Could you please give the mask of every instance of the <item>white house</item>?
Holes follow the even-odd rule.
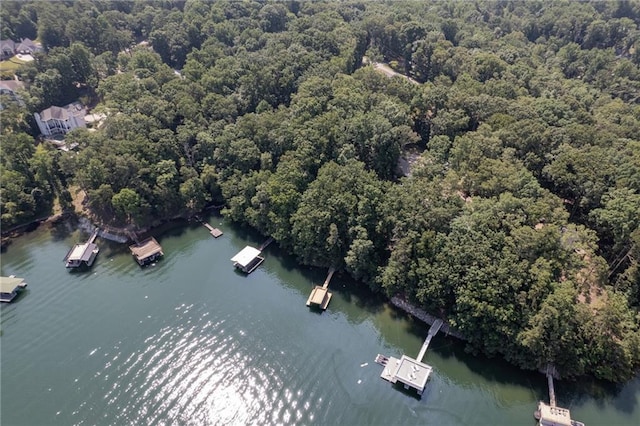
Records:
[[[84,117],[86,114],[86,108],[77,101],[63,107],[52,106],[39,113],[35,113],[34,116],[41,132],[45,136],[49,136],[59,134],[65,134],[76,128],[82,128],[86,127]]]

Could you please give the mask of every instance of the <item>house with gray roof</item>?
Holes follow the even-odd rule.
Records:
[[[42,49],[41,45],[38,44],[28,38],[23,38],[20,43],[16,43],[15,49],[15,53],[18,54],[32,55],[33,53],[41,51]]]
[[[10,39],[5,39],[7,40],[0,40],[0,58],[3,60],[7,59],[13,56],[14,56],[15,50],[15,45],[14,41]]]
[[[53,106],[33,115],[43,136],[48,136],[65,134],[76,128],[87,127],[83,117],[86,115],[86,108],[78,102],[74,102],[63,107]]]
[[[22,106],[24,106],[24,102],[20,96],[19,91],[24,89],[24,82],[17,80],[0,80],[0,95],[4,95],[8,97]],[[3,108],[0,102],[0,110]]]

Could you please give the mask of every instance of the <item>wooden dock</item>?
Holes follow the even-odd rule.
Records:
[[[152,263],[164,255],[162,248],[155,238],[151,237],[141,242],[136,240],[136,244],[130,245],[129,248],[131,253],[140,266],[144,266]]]
[[[323,310],[326,310],[333,294],[328,291],[329,284],[332,277],[335,272],[335,268],[331,267],[328,272],[327,276],[322,286],[317,285],[313,288],[309,297],[306,303],[306,306],[316,306]]]
[[[207,222],[201,221],[201,222],[209,231],[211,235],[215,238],[217,238],[223,235],[223,233],[220,229],[213,227],[209,224]]]

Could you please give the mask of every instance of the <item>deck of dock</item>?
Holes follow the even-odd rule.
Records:
[[[223,232],[219,229],[212,226],[208,223],[202,220],[200,220],[203,226],[207,228],[208,229],[210,234],[215,238],[217,238],[223,235]]]
[[[309,297],[306,303],[306,306],[316,306],[323,310],[326,310],[330,301],[332,297],[332,293],[328,291],[329,284],[332,277],[335,272],[335,268],[331,267],[328,272],[327,276],[322,286],[317,285],[313,288]]]
[[[428,334],[422,346],[416,359],[417,361],[421,362],[425,355],[428,347],[433,336],[435,336],[443,325],[443,321],[441,319],[437,319],[431,326],[428,332]]]

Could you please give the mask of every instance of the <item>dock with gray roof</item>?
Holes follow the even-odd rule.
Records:
[[[98,235],[99,230],[95,229],[93,233],[85,243],[81,244],[76,244],[67,254],[64,259],[65,267],[74,269],[84,267],[90,267],[94,262],[99,252],[99,249],[95,241]]]
[[[415,389],[420,397],[423,393],[433,368],[422,362],[432,338],[438,333],[443,324],[442,319],[438,319],[431,325],[427,336],[416,358],[412,358],[406,355],[402,355],[399,359],[378,354],[375,360],[376,363],[381,364],[384,368],[380,377],[394,384],[399,382],[403,384],[405,389]]]

